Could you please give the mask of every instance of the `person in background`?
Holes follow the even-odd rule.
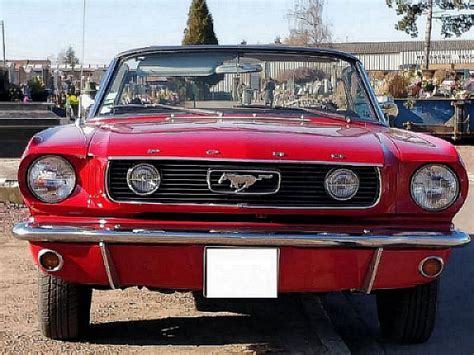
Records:
[[[246,88],[246,86],[244,82],[239,82],[238,86],[237,87],[237,93],[238,101],[243,102],[243,94]]]
[[[264,91],[264,96],[265,106],[269,106],[271,107],[273,106],[274,96],[274,91],[276,87],[276,85],[273,79],[272,80],[271,76],[265,84]]]
[[[411,96],[415,98],[418,98],[422,96],[423,94],[422,84],[421,80],[417,82],[412,88]]]
[[[23,84],[21,85],[21,89],[23,96],[23,102],[26,103],[31,101],[31,99],[30,94],[31,94],[29,86],[25,84]]]
[[[474,96],[474,71],[471,71],[470,74],[469,78],[465,81],[464,85],[464,89],[469,92],[471,96]]]

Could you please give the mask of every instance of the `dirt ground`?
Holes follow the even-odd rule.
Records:
[[[63,342],[48,340],[40,334],[37,324],[36,284],[37,270],[30,257],[26,243],[12,239],[11,232],[12,225],[27,215],[26,209],[0,204],[0,329],[0,353],[65,353],[129,353],[133,352],[150,353],[254,353],[280,352],[319,353],[326,352],[314,330],[300,296],[286,296],[277,300],[246,302],[214,301],[204,300],[201,296],[188,293],[163,294],[135,288],[112,291],[94,291],[92,306],[92,325],[88,340],[81,342]]]

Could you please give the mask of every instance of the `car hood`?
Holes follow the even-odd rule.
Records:
[[[99,124],[98,129],[90,145],[92,154],[110,157],[126,157],[130,156],[153,157],[207,158],[211,159],[286,160],[306,160],[328,162],[340,161],[344,163],[373,164],[382,165],[384,161],[383,147],[378,134],[364,125],[330,121],[326,122],[301,121],[297,119],[279,120],[221,119],[204,118],[189,120],[133,121],[118,121]]]

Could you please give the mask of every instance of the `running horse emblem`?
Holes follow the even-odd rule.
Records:
[[[266,175],[256,175],[258,176],[250,175],[241,175],[233,173],[228,173],[224,172],[218,181],[219,186],[226,181],[230,181],[230,188],[235,189],[233,192],[238,193],[246,190],[252,186],[258,181],[266,179],[272,179],[273,175],[270,174]]]

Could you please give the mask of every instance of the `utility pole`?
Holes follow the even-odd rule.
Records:
[[[79,121],[81,124],[83,119],[82,114],[82,103],[82,98],[84,85],[83,80],[83,68],[85,52],[85,32],[86,10],[86,0],[83,0],[82,24],[82,47],[81,51],[82,51],[80,66],[80,84],[79,105],[78,113],[79,119]]]
[[[5,35],[4,26],[4,22],[3,19],[0,23],[2,28],[2,39],[3,57],[3,70],[2,72],[5,77],[6,67],[6,61],[5,44]]]
[[[433,0],[429,0],[427,1],[428,5],[428,8],[427,19],[425,35],[424,52],[423,69],[428,70],[429,68],[430,61],[431,43],[432,21],[433,17]]]

